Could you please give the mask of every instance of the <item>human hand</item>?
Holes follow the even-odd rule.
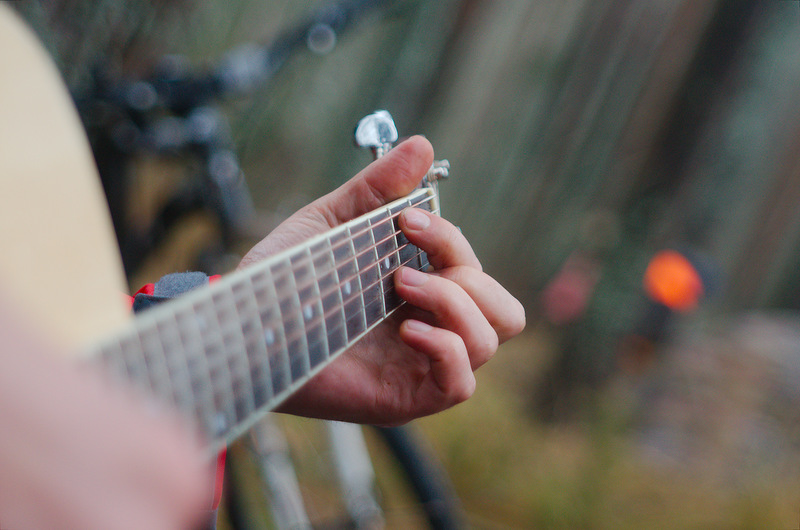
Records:
[[[0,528],[10,530],[72,529],[93,530],[189,530],[208,509],[211,479],[208,457],[197,442],[169,416],[157,416],[125,390],[115,387],[92,367],[74,365],[52,353],[56,349],[46,345],[25,328],[10,310],[0,305],[0,333],[3,343],[0,355]]]
[[[398,223],[409,241],[426,251],[434,271],[425,274],[403,266],[394,276],[397,294],[408,302],[289,398],[278,410],[298,415],[373,424],[401,424],[418,417],[438,412],[469,398],[475,389],[474,371],[493,356],[499,344],[519,333],[525,325],[524,310],[519,302],[482,270],[479,260],[460,231],[446,220],[413,207],[402,212]],[[298,211],[252,249],[243,259],[241,266],[246,266],[408,194],[417,186],[433,162],[433,149],[423,137],[414,137],[398,145],[339,188]]]

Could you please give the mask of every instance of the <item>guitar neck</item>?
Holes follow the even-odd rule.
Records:
[[[246,269],[228,275],[206,288],[197,290],[138,315],[129,326],[89,351],[90,358],[106,364],[112,372],[144,389],[149,394],[190,416],[215,450],[234,440],[267,412],[273,409],[326,365],[397,309],[402,302],[394,291],[392,273],[402,265],[422,270],[428,267],[427,256],[407,240],[397,227],[396,217],[406,207],[419,207],[437,213],[435,191],[425,186],[407,196]]]

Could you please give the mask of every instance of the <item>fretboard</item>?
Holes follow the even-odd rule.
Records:
[[[437,213],[435,191],[425,186],[410,195],[257,264],[228,275],[213,284],[139,314],[128,327],[98,345],[88,354],[106,364],[113,373],[135,384],[156,399],[183,412],[206,437],[213,451],[235,439],[263,414],[273,409],[327,364],[383,320],[401,305],[391,275],[401,264],[421,270],[428,268],[427,256],[407,240],[397,226],[396,217],[406,207],[419,207]]]

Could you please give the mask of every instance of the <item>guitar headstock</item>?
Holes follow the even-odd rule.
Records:
[[[357,124],[354,135],[356,144],[360,147],[370,149],[375,159],[379,158],[392,149],[399,136],[393,118],[387,110],[378,110],[361,119]],[[431,167],[423,179],[423,186],[436,187],[436,181],[448,178],[450,166],[447,159],[434,161]]]

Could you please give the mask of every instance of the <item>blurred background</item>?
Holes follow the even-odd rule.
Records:
[[[418,424],[453,480],[471,527],[485,528],[799,528],[800,516],[800,165],[800,5],[796,1],[688,0],[562,0],[554,1],[424,0],[336,3],[305,0],[162,0],[148,3],[113,0],[11,1],[39,34],[61,68],[93,136],[109,122],[107,109],[84,105],[102,81],[146,78],[165,65],[199,73],[213,70],[241,46],[269,43],[312,17],[350,4],[360,6],[344,32],[319,34],[258,83],[243,88],[220,104],[256,212],[230,246],[242,251],[298,207],[338,186],[370,161],[370,154],[353,148],[352,129],[359,118],[378,108],[390,110],[402,134],[424,133],[451,166],[451,179],[440,185],[443,215],[462,228],[488,271],[526,304],[527,332],[502,347],[495,360],[480,372],[478,392],[470,402]],[[132,156],[129,165],[136,173],[125,196],[124,220],[132,225],[149,223],[170,192],[191,177],[187,158],[162,153]],[[208,241],[219,237],[219,227],[198,214],[179,224],[128,274],[132,287],[156,280],[161,274],[195,266]],[[310,443],[316,428],[311,422],[282,418],[300,462],[317,462],[324,470],[307,471],[311,485],[325,475],[323,459]],[[304,485],[312,512],[326,514],[325,496]],[[236,261],[235,252],[212,265],[222,271]],[[391,464],[377,474],[393,487]]]

